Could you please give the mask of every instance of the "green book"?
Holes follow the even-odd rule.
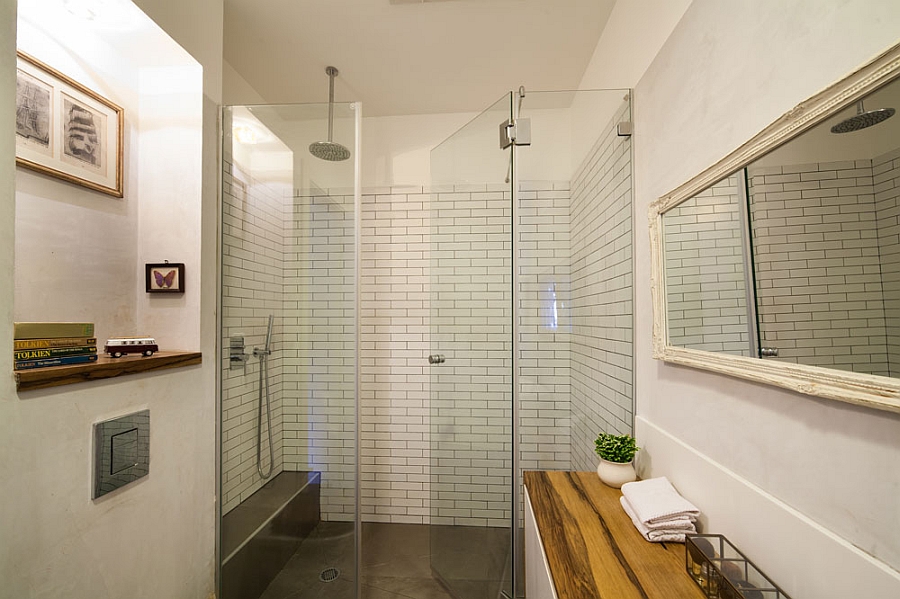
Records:
[[[14,339],[37,339],[67,337],[94,337],[94,323],[58,322],[16,322],[14,325]]]
[[[14,357],[16,361],[27,360],[33,360],[75,355],[88,355],[97,353],[97,348],[95,344],[91,346],[71,347],[51,348],[37,349],[19,350],[14,352]]]

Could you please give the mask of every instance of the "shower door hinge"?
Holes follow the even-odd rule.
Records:
[[[514,144],[518,146],[531,146],[531,127],[530,118],[520,118],[518,119],[509,119],[500,124],[500,148],[505,149]]]

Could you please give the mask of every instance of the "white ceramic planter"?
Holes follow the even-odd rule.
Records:
[[[623,463],[610,462],[601,458],[597,468],[598,475],[602,482],[608,486],[615,488],[620,488],[624,483],[635,481],[637,477],[633,466],[633,462]]]

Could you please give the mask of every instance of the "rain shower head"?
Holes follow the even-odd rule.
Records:
[[[328,124],[328,140],[314,142],[309,146],[309,150],[312,155],[318,158],[329,161],[342,161],[350,158],[350,151],[344,146],[338,143],[332,141],[333,129],[334,78],[339,73],[338,69],[332,66],[329,66],[324,70],[329,77],[329,101]]]
[[[860,130],[877,124],[889,118],[895,114],[895,108],[885,108],[868,111],[865,110],[862,99],[857,104],[857,115],[846,119],[831,127],[831,132],[839,134]]]
[[[312,155],[318,158],[329,161],[342,161],[350,158],[350,151],[344,146],[338,143],[329,141],[327,142],[320,141],[314,142],[309,146],[309,150]]]

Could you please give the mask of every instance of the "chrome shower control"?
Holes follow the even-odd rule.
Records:
[[[760,357],[778,357],[778,348],[762,347],[760,350]]]
[[[246,353],[244,339],[243,335],[234,335],[229,338],[229,351],[230,369],[244,368],[245,364],[249,359],[250,355]]]
[[[428,356],[428,360],[429,364],[440,364],[445,362],[445,358],[444,355],[438,354],[433,354]]]

